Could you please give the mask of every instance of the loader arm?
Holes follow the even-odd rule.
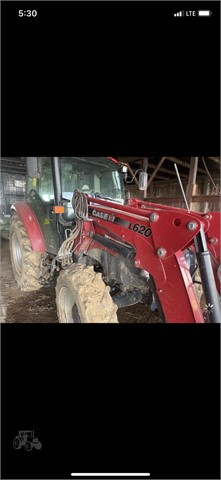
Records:
[[[199,239],[201,234],[207,249],[207,264],[203,264],[204,276],[203,285],[205,289],[204,293],[207,299],[209,294],[213,296],[211,315],[211,322],[220,321],[220,304],[218,299],[217,290],[220,286],[217,273],[217,269],[220,262],[220,247],[219,228],[220,214],[212,213],[204,215],[194,212],[189,213],[185,210],[141,201],[133,198],[127,205],[120,205],[102,199],[87,197],[88,205],[88,220],[84,219],[82,223],[82,235],[80,245],[78,236],[74,244],[74,254],[87,254],[91,250],[96,248],[103,249],[116,256],[127,256],[135,267],[150,273],[153,278],[155,286],[155,293],[159,298],[166,321],[170,323],[204,323],[204,320],[192,278],[183,252],[188,248],[194,250],[199,247]],[[210,255],[215,259],[215,263],[211,261]],[[204,263],[204,253],[200,251]]]

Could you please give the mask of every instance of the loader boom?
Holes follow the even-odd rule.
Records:
[[[76,248],[75,253],[87,254],[96,249],[104,249],[115,255],[128,255],[134,251],[132,262],[135,267],[150,273],[153,278],[156,287],[155,294],[159,299],[167,322],[186,323],[204,323],[203,317],[192,278],[183,252],[188,248],[194,251],[195,247],[194,239],[201,235],[205,236],[208,254],[207,259],[207,270],[210,265],[210,274],[204,269],[206,279],[208,274],[208,279],[204,285],[207,302],[214,307],[209,311],[210,321],[215,323],[220,322],[220,305],[216,290],[216,285],[220,288],[216,271],[212,266],[210,255],[215,255],[216,261],[220,263],[218,238],[211,243],[211,231],[217,230],[218,216],[211,213],[204,215],[193,212],[188,213],[186,210],[163,206],[133,199],[126,205],[118,207],[113,203],[100,199],[95,199],[88,197],[89,219],[83,221],[82,241],[78,244],[80,238],[76,239]],[[207,284],[212,282],[213,289],[209,289]]]

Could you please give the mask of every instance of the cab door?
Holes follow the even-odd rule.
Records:
[[[26,195],[26,200],[34,212],[36,216],[43,234],[46,246],[47,253],[57,254],[59,247],[56,225],[56,217],[53,212],[54,198],[54,190],[51,163],[51,157],[27,157],[27,172]]]

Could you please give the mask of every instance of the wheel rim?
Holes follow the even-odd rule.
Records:
[[[22,268],[22,252],[20,244],[17,236],[16,233],[13,233],[12,238],[12,256],[13,254],[14,265],[18,274],[21,274]]]
[[[79,314],[77,306],[74,299],[73,295],[70,290],[66,287],[62,287],[59,297],[59,310],[60,316],[62,323],[81,323]]]
[[[16,448],[16,450],[19,446],[19,442],[16,438],[13,443],[14,444],[14,448]]]

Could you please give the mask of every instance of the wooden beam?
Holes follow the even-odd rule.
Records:
[[[159,169],[160,172],[167,173],[171,175],[176,176],[176,171],[168,168],[162,167]],[[150,163],[148,160],[148,169],[154,169],[156,168],[156,164]],[[180,176],[184,178],[188,178],[188,174],[182,173],[180,173]],[[141,164],[141,158],[134,163]],[[132,169],[135,171],[135,168]],[[133,163],[132,161],[131,163]],[[168,178],[167,179],[168,181]]]
[[[172,161],[170,162],[178,163],[176,164],[181,165],[189,169],[190,169],[190,163],[185,162],[181,160],[177,159],[174,157],[166,157],[166,159]],[[206,174],[206,171],[203,169],[198,167],[198,172],[205,174]]]
[[[147,197],[146,200],[151,203],[169,204],[172,203],[183,203],[184,205],[184,200],[182,196],[168,197],[158,197],[154,196],[156,197]],[[216,195],[212,194],[213,195],[194,195],[192,198],[192,203],[202,203],[206,201],[206,202],[213,203],[218,206],[220,205],[220,195]]]
[[[209,195],[209,188],[210,186],[209,177],[207,176],[204,177],[203,186],[203,195]],[[208,202],[204,202],[204,205],[202,211],[204,213],[206,213],[208,209]]]
[[[214,157],[207,157],[216,163],[218,165],[219,165],[220,168],[221,164],[220,160]]]
[[[168,177],[157,174],[156,174],[155,178],[158,179],[156,178],[166,181],[167,183],[169,179],[168,178]]]
[[[195,202],[206,202],[204,201],[211,203],[216,203],[220,204],[220,195],[212,194],[208,195],[194,195],[192,201]]]
[[[166,157],[166,160],[168,160],[172,162],[182,166],[188,169],[190,169],[190,163],[184,161],[176,158],[174,157]],[[121,156],[120,161],[128,163],[136,163],[140,164],[142,161],[142,157],[122,157]],[[198,172],[205,174],[206,174],[206,170],[199,167],[198,168]],[[148,166],[151,168],[155,168],[157,166],[155,165],[151,163],[150,162]],[[186,174],[180,173],[180,176],[189,176]],[[166,173],[168,173],[163,170],[163,169],[161,170],[165,172]],[[210,158],[215,158],[213,157],[207,157]],[[172,170],[170,172],[172,175]]]
[[[170,174],[176,176],[176,174],[175,170],[170,169],[162,167],[160,169],[161,173],[162,172]],[[156,165],[154,164],[148,163],[148,168],[155,169]],[[188,178],[188,174],[179,173],[181,177]]]
[[[164,157],[167,158],[165,159],[182,166],[188,169],[190,169],[190,163],[184,161],[176,158],[174,157]],[[128,163],[136,163],[140,164],[142,161],[142,157],[121,157],[120,161]],[[198,167],[198,172],[201,173],[206,174],[206,173],[205,169]],[[150,162],[148,166],[151,168],[156,168],[156,165],[155,165],[151,163]],[[189,175],[181,173],[180,172],[180,176],[184,177],[185,175],[186,177]],[[162,169],[160,170],[164,171],[166,174],[167,172]],[[172,173],[172,170],[169,172]]]
[[[152,182],[158,171],[162,165],[166,158],[167,157],[162,157],[160,161],[158,163],[150,178],[148,182],[148,189],[149,187]]]
[[[190,166],[189,177],[187,186],[186,190],[186,194],[187,202],[189,206],[189,207],[191,211],[191,207],[192,197],[195,192],[196,186],[197,169],[198,165],[198,157],[191,157]]]

